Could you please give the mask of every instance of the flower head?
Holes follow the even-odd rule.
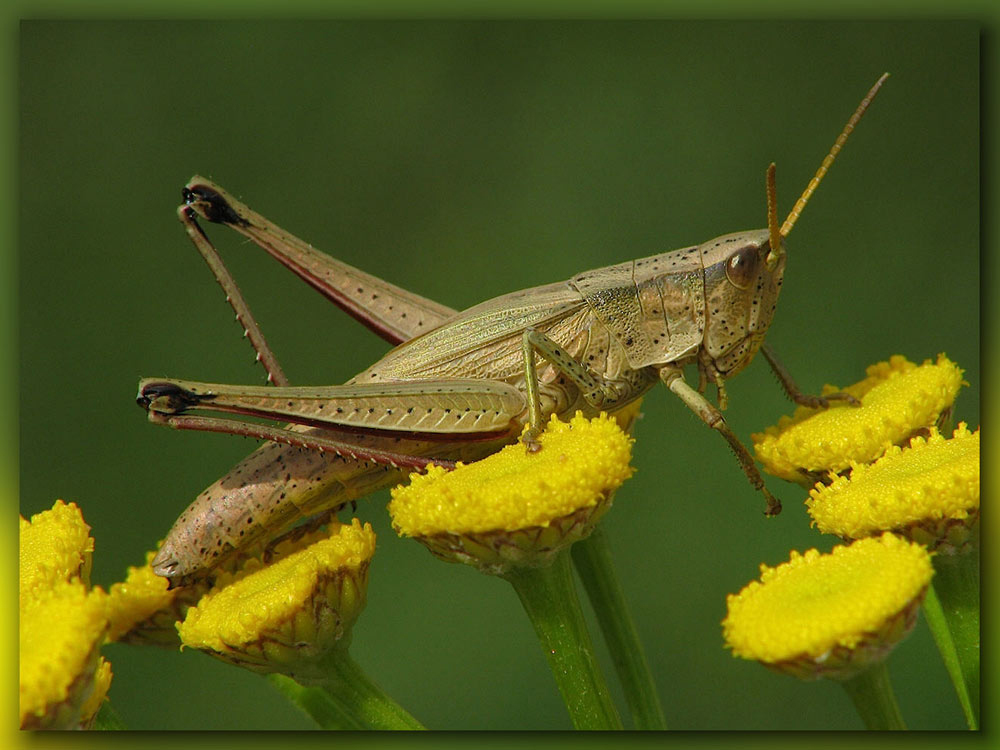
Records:
[[[98,686],[106,693],[107,685],[97,682],[98,670],[102,661],[99,652],[107,627],[105,594],[99,588],[90,593],[80,580],[57,583],[49,592],[24,604],[20,611],[19,672],[21,729],[75,728],[93,716],[84,716],[85,704],[89,707],[96,697],[99,706],[104,695],[95,695]]]
[[[415,537],[442,559],[472,564],[489,573],[502,574],[512,565],[545,565],[557,551],[586,536],[610,505],[613,492],[630,476],[631,441],[612,418],[604,415],[589,421],[579,413],[567,424],[553,416],[538,440],[542,449],[527,453],[523,444],[510,445],[481,461],[459,467],[450,472],[432,465],[426,474],[411,474],[411,484],[394,488],[389,509],[399,535]]]
[[[742,591],[727,598],[728,614],[723,623],[724,637],[734,656],[757,660],[771,668],[805,679],[824,677],[846,680],[883,657],[909,632],[915,622],[917,609],[934,572],[926,548],[889,533],[834,548],[830,554],[820,554],[815,548],[802,554],[792,551],[789,561],[774,568],[762,565],[760,580],[748,584]]]
[[[752,436],[757,457],[768,472],[776,476],[810,486],[816,481],[849,469],[853,463],[867,463],[876,459],[892,446],[905,444],[910,438],[938,424],[940,419],[948,414],[963,382],[961,369],[942,354],[934,364],[928,360],[919,366],[898,355],[869,367],[864,380],[842,389],[827,385],[823,393],[843,390],[861,401],[860,407],[836,401],[824,410],[799,407],[791,417],[783,417],[777,425]]]
[[[99,588],[91,590],[89,586],[90,560],[94,545],[78,507],[59,500],[51,510],[34,515],[30,521],[20,518],[19,677],[20,725],[22,729],[64,729],[85,727],[91,722],[105,697],[110,683],[110,665],[98,654],[107,629],[107,595]]]
[[[189,610],[177,629],[184,644],[254,671],[283,673],[301,682],[322,682],[328,674],[321,664],[333,651],[348,647],[350,630],[365,604],[369,563],[375,549],[375,536],[370,526],[353,519],[352,524],[335,524],[328,532],[313,532],[300,539],[279,544],[269,565],[252,558],[237,574],[221,574],[214,588]]]
[[[94,543],[89,534],[90,528],[84,521],[80,510],[76,504],[57,500],[51,509],[34,515],[29,521],[21,517],[19,521],[19,578],[21,598],[32,596],[61,582],[80,578],[88,586]]]
[[[966,545],[979,518],[980,490],[979,452],[980,448],[979,429],[971,434],[963,422],[948,440],[933,427],[928,438],[916,437],[905,448],[893,447],[871,465],[854,464],[850,477],[838,477],[828,486],[818,486],[811,490],[807,505],[814,524],[823,532],[835,534],[846,539],[857,539],[890,530],[944,553],[958,551]]]

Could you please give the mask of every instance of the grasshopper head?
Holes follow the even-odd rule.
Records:
[[[759,230],[724,235],[699,246],[704,271],[705,293],[705,310],[704,349],[722,376],[727,377],[737,373],[747,365],[759,348],[773,318],[782,282],[786,256],[783,242],[778,237],[776,250],[772,251],[770,230]]]

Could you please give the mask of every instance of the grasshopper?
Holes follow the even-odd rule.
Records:
[[[271,386],[234,386],[159,378],[141,379],[137,399],[152,422],[177,428],[242,434],[267,442],[197,497],[175,523],[151,565],[175,587],[211,577],[215,569],[244,555],[266,550],[276,537],[292,533],[303,518],[322,524],[348,502],[403,480],[407,471],[481,458],[520,438],[530,452],[539,448],[535,439],[548,415],[615,413],[661,381],[707,425],[723,435],[753,487],[765,495],[767,516],[779,513],[781,504],[768,492],[750,454],[724,420],[725,380],[739,373],[761,349],[789,397],[798,404],[825,408],[833,399],[853,400],[844,393],[820,397],[803,394],[763,340],[775,312],[786,260],[784,241],[809,199],[886,78],[886,73],[868,91],[782,225],[777,223],[774,163],[766,170],[768,228],[723,235],[702,244],[578,274],[565,281],[514,292],[458,312],[329,257],[264,218],[208,180],[196,176],[186,185],[178,215],[187,233],[216,276],[267,373]],[[233,280],[197,220],[226,225],[255,243],[318,291],[396,347],[342,386],[290,387]],[[696,388],[683,379],[684,367],[694,365],[700,377]],[[717,406],[703,395],[709,382],[717,387]],[[244,418],[259,417],[284,424],[266,424]]]

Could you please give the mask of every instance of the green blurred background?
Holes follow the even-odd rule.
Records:
[[[222,295],[174,219],[181,187],[194,172],[209,176],[274,221],[335,256],[459,309],[501,293],[765,224],[764,171],[777,161],[780,214],[786,213],[864,92],[884,69],[894,74],[790,237],[786,285],[769,339],[805,389],[855,381],[869,364],[898,353],[919,361],[945,351],[967,371],[956,417],[979,425],[979,29],[967,23],[479,22],[34,22],[21,26],[19,333],[21,513],[30,516],[61,498],[80,504],[96,539],[93,581],[107,587],[151,549],[192,497],[254,447],[242,439],[156,429],[133,403],[138,377],[163,375],[219,382],[263,382]],[[720,645],[726,597],[795,550],[833,544],[809,527],[801,488],[769,479],[786,512],[771,522],[723,442],[660,388],[647,397],[635,451],[636,473],[604,522],[672,728],[862,728],[844,692],[832,683],[802,684],[733,658]],[[534,635],[509,585],[433,559],[421,546],[393,535],[382,492],[357,508],[380,534],[367,608],[355,629],[352,653],[378,683],[428,726],[439,728],[569,728],[569,723]],[[311,724],[258,677],[196,654],[112,645],[114,704],[130,728],[306,728]],[[387,346],[235,235],[210,227],[293,383],[340,383],[381,356]],[[962,715],[923,621],[889,664],[903,712],[912,728],[963,728]],[[729,423],[744,440],[792,410],[762,360],[730,383]]]

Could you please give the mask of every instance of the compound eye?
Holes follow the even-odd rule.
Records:
[[[751,246],[742,248],[731,255],[726,264],[726,274],[729,281],[739,289],[747,289],[756,278],[759,256],[756,248]]]

